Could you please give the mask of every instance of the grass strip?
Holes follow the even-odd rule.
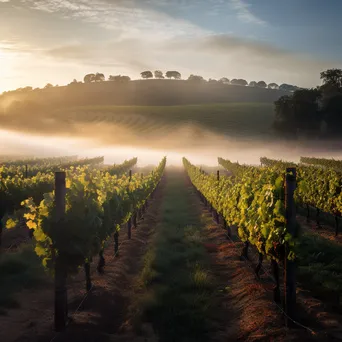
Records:
[[[140,286],[145,289],[145,294],[138,305],[140,309],[140,321],[150,322],[158,335],[160,341],[208,341],[208,335],[212,328],[210,322],[211,298],[214,291],[213,280],[209,272],[209,260],[201,239],[201,231],[204,227],[201,223],[199,213],[191,202],[194,196],[190,187],[185,185],[185,175],[181,172],[172,171],[168,172],[164,198],[161,207],[161,219],[156,228],[156,233],[151,247],[145,257],[143,270],[140,279]]]

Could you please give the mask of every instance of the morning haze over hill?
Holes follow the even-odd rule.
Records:
[[[170,153],[202,149],[209,159],[213,148],[246,148],[254,141],[253,147],[276,154],[284,139],[291,153],[300,153],[301,148],[310,148],[316,139],[330,143],[319,144],[322,149],[339,146],[338,141],[341,124],[340,109],[340,37],[329,25],[340,25],[336,12],[342,6],[336,1],[332,7],[308,1],[279,3],[237,0],[217,1],[188,0],[184,1],[114,1],[103,0],[61,1],[1,0],[0,5],[0,18],[3,28],[0,33],[0,57],[2,76],[0,80],[0,121],[3,132],[2,145],[13,152],[26,150],[24,142],[15,148],[16,134],[26,134],[35,152],[41,151],[39,140],[58,154],[69,146],[75,154],[83,143],[99,148],[118,147],[151,149],[151,153],[165,149]]]

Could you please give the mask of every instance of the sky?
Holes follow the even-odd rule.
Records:
[[[339,17],[342,12],[342,1],[337,0],[143,0],[0,0],[0,92],[26,86],[41,87],[48,83],[63,85],[70,83],[73,79],[82,80],[86,73],[101,72],[107,76],[121,74],[129,75],[133,79],[137,79],[143,70],[178,70],[185,79],[191,74],[201,75],[205,78],[242,78],[250,80],[293,84],[304,87],[312,87],[320,84],[319,72],[333,67],[342,68],[342,22]]]

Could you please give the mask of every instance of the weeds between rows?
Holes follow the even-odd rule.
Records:
[[[150,248],[145,257],[143,270],[140,277],[140,287],[145,290],[145,294],[136,305],[141,310],[137,317],[136,326],[145,321],[151,322],[161,341],[185,340],[190,341],[208,341],[208,334],[211,329],[208,318],[211,308],[210,303],[215,284],[209,272],[209,260],[201,241],[201,226],[197,212],[191,205],[189,199],[191,195],[188,188],[184,186],[184,178],[180,172],[169,172],[164,199],[162,204],[160,221],[156,228],[156,234]]]

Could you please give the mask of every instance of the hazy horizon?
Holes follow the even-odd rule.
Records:
[[[299,142],[267,142],[260,140],[254,140],[253,145],[244,139],[233,139],[217,135],[208,139],[204,139],[202,144],[195,145],[191,144],[192,138],[185,133],[177,132],[178,137],[170,141],[182,141],[183,148],[180,144],[171,144],[167,147],[158,140],[151,141],[149,146],[145,144],[111,144],[107,141],[102,141],[93,136],[88,138],[82,137],[64,137],[27,134],[20,132],[0,130],[0,155],[29,155],[37,157],[43,157],[77,155],[81,157],[105,156],[105,164],[119,163],[133,157],[138,157],[138,166],[145,166],[151,164],[157,164],[163,156],[167,156],[169,165],[181,165],[182,157],[186,157],[197,165],[218,166],[217,157],[222,157],[233,161],[237,161],[241,164],[260,164],[260,157],[264,156],[272,158],[299,162],[300,156],[311,156],[342,159],[342,153],[335,149],[329,149],[329,142],[324,143],[315,141]]]

